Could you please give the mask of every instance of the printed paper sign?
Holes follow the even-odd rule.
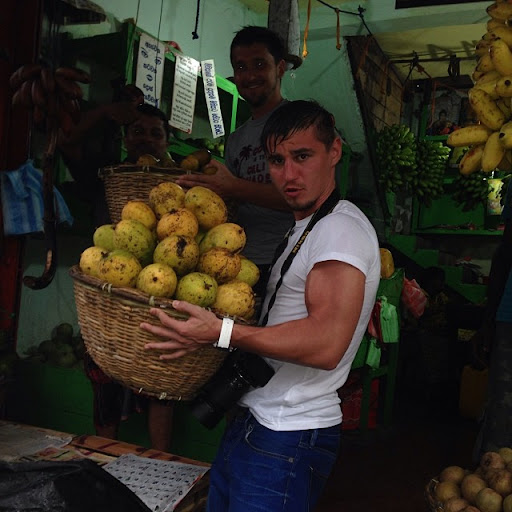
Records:
[[[176,62],[173,92],[172,105],[170,117],[170,124],[174,127],[179,129],[187,133],[191,133],[192,131],[195,103],[199,62],[190,57],[180,55],[176,55]]]
[[[206,60],[201,62],[201,66],[205,93],[205,97],[209,115],[213,138],[217,138],[225,135],[223,122],[215,74],[214,60]]]
[[[141,89],[144,94],[145,102],[157,107],[160,107],[161,92],[165,58],[165,44],[150,36],[143,33],[140,38],[139,52],[138,54],[135,85]]]

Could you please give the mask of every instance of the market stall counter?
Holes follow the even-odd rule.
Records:
[[[40,462],[43,470],[52,462],[59,464],[66,462],[75,463],[84,461],[93,462],[127,487],[143,502],[142,506],[150,510],[185,512],[199,512],[205,510],[209,480],[209,464],[184,457],[132,444],[91,435],[75,435],[12,422],[0,421],[0,466],[3,471],[19,464],[36,463],[35,468]]]

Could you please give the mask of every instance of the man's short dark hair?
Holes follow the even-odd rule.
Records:
[[[274,111],[267,121],[263,129],[261,137],[261,144],[266,154],[271,153],[278,144],[286,140],[296,132],[304,131],[314,125],[317,138],[329,149],[338,135],[335,126],[334,116],[330,113],[318,103],[312,100],[298,100],[285,103]]]
[[[287,54],[284,42],[279,35],[270,29],[260,26],[246,26],[237,32],[231,44],[230,51],[230,57],[232,61],[233,48],[243,46],[250,46],[254,44],[263,44],[273,57],[276,64],[285,59]]]
[[[163,123],[167,138],[169,138],[170,133],[170,129],[167,117],[165,113],[156,107],[152,105],[147,103],[142,103],[144,104],[137,105],[136,108],[137,111],[142,114],[151,117],[157,117],[163,121]],[[125,130],[129,125],[129,124],[125,126]]]

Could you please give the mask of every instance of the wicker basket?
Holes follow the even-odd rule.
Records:
[[[432,478],[426,486],[425,489],[425,498],[430,511],[433,512],[443,512],[444,508],[441,502],[436,498],[435,494],[435,490],[436,486],[440,481],[436,478]]]
[[[163,182],[175,181],[177,177],[187,174],[191,174],[191,172],[180,168],[166,168],[150,166],[145,166],[129,164],[119,164],[121,165],[107,167],[100,169],[99,175],[104,183],[106,199],[112,223],[116,223],[121,220],[121,213],[124,206],[129,200],[141,200],[147,203],[149,194],[152,188]]]
[[[164,361],[159,359],[159,352],[155,350],[148,351],[143,348],[145,344],[156,339],[153,335],[139,328],[141,321],[155,323],[155,318],[148,312],[151,306],[165,308],[169,315],[182,319],[187,318],[172,308],[170,299],[150,297],[146,294],[137,290],[128,288],[115,288],[97,278],[83,274],[76,264],[69,271],[74,283],[75,299],[81,333],[88,351],[94,361],[107,375],[138,393],[162,399],[173,400],[192,400],[199,390],[220,367],[228,352],[211,346],[205,346],[174,361]]]

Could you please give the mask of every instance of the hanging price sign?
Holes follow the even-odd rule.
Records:
[[[201,64],[202,73],[204,86],[205,96],[209,117],[213,138],[217,138],[225,135],[225,133],[220,104],[215,75],[214,60],[203,60]]]

